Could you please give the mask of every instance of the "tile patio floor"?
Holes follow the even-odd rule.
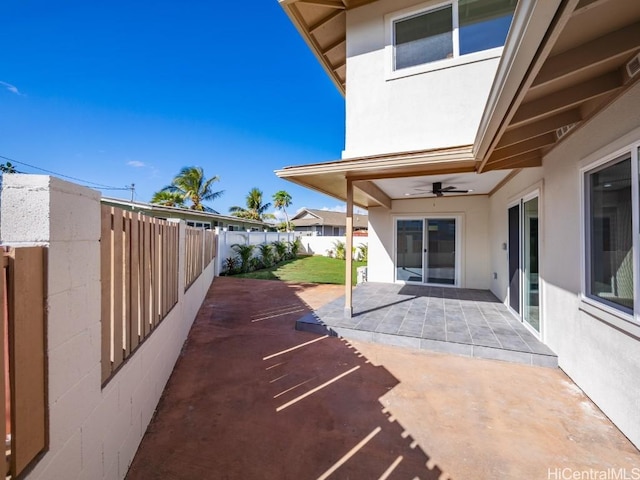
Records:
[[[295,326],[299,330],[320,333],[329,329],[333,334],[344,338],[470,356],[502,360],[541,366],[557,367],[557,356],[534,336],[490,291],[396,284],[364,283],[356,287],[353,292],[353,316],[349,319],[344,317],[344,297],[339,298],[319,308],[299,320]]]

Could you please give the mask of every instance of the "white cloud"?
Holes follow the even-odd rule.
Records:
[[[20,96],[24,96],[24,94],[20,92],[18,88],[15,86],[11,84],[6,82],[0,81],[0,85],[4,86],[10,92]]]
[[[143,162],[135,160],[132,160],[127,162],[127,165],[136,168],[141,168],[146,167],[146,164]]]

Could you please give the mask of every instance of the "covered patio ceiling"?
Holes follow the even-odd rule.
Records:
[[[406,198],[412,189],[438,181],[471,190],[470,194],[489,193],[520,168],[541,166],[543,157],[605,108],[640,79],[640,1],[634,0],[520,0],[474,144],[444,149],[345,159],[318,164],[287,167],[276,172],[277,176],[346,201],[348,180],[354,185],[354,203],[362,207],[383,206],[390,208],[392,199]],[[369,0],[279,0],[283,7],[341,92],[346,92],[346,11],[373,2]],[[487,178],[473,179],[488,172],[496,172]]]

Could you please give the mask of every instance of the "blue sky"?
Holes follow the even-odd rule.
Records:
[[[153,192],[167,185],[182,166],[201,165],[208,176],[218,175],[221,179],[216,188],[226,193],[210,206],[225,214],[231,205],[244,205],[245,194],[254,186],[262,189],[268,201],[277,190],[286,189],[293,197],[292,211],[301,207],[336,208],[341,202],[277,178],[272,170],[291,165],[338,159],[344,146],[344,101],[275,0],[251,0],[243,2],[216,2],[212,0],[124,2],[14,0],[0,5],[0,155],[58,173],[109,186],[136,185],[136,200],[148,201]],[[130,192],[104,190],[104,195],[128,198]],[[17,168],[24,173],[43,173],[18,163]]]

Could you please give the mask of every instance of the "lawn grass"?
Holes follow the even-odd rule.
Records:
[[[318,256],[301,256],[296,259],[284,262],[274,267],[248,273],[235,275],[234,277],[307,283],[340,284],[345,284],[345,261],[333,258]],[[356,285],[356,267],[366,265],[366,262],[357,262],[353,261],[353,284]]]

